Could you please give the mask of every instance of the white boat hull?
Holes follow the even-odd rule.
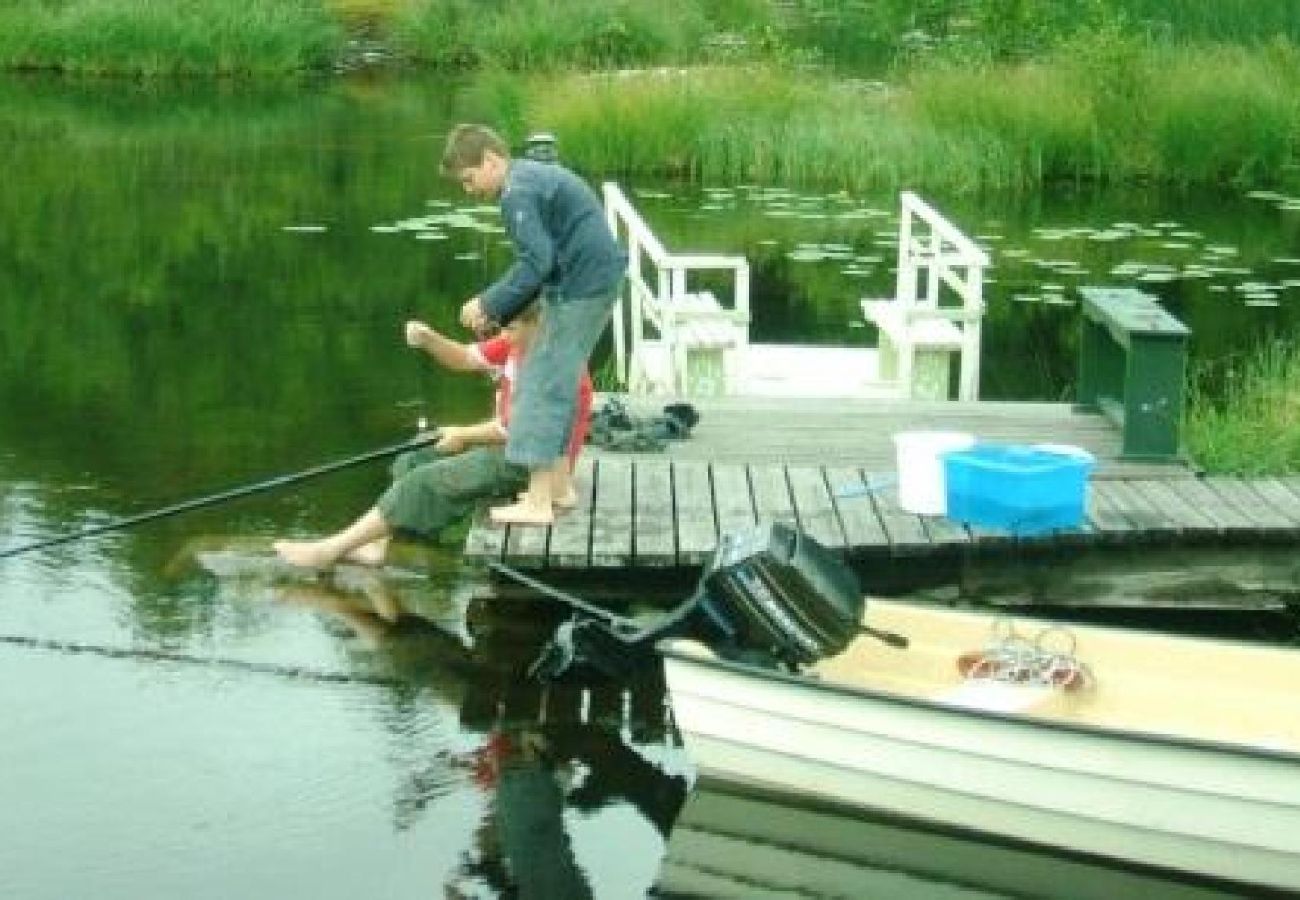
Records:
[[[1072,851],[1248,884],[1289,890],[1300,886],[1300,757],[1286,753],[1058,725],[948,705],[831,687],[806,679],[774,677],[698,655],[669,651],[664,660],[675,716],[689,752],[703,775],[725,781],[747,783]],[[988,685],[992,689],[1024,690],[1003,685]]]

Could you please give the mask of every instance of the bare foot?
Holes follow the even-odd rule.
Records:
[[[328,567],[336,561],[337,555],[322,541],[286,541],[273,542],[273,548],[282,559],[291,565],[316,569]]]
[[[578,504],[578,499],[576,491],[570,487],[565,494],[553,497],[550,501],[558,511],[567,511],[575,508]],[[522,491],[515,497],[521,504],[526,503],[529,495],[527,491]]]
[[[490,519],[495,524],[506,525],[548,526],[554,523],[554,514],[548,502],[545,506],[540,506],[528,501],[521,501],[510,505],[490,508]]]
[[[353,562],[368,566],[378,566],[382,564],[386,556],[387,540],[381,539],[356,548],[345,554],[345,558]]]

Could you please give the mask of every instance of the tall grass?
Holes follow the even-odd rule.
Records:
[[[566,157],[584,167],[619,174],[657,173],[703,181],[756,180],[853,188],[915,186],[954,191],[1029,190],[1062,179],[1214,186],[1300,183],[1300,91],[1300,50],[1282,41],[1256,53],[1239,48],[1170,48],[1112,32],[1076,41],[1037,61],[976,66],[927,65],[916,69],[894,88],[776,66],[714,67],[612,75],[570,75],[548,78],[514,94],[509,122],[519,128],[545,128],[560,134]]]
[[[1108,27],[1119,27],[1129,34],[1176,45],[1216,42],[1254,46],[1281,37],[1300,43],[1300,18],[1293,0],[785,0],[785,34],[798,47],[842,69],[877,73],[921,59],[938,56],[1008,61],[1036,56],[1063,42]]]
[[[938,127],[983,131],[993,135],[1039,172],[1042,179],[1085,178],[1110,181],[1141,180],[1180,184],[1258,184],[1283,180],[1300,159],[1300,96],[1293,87],[1300,82],[1300,52],[1288,42],[1275,42],[1262,51],[1223,46],[1176,48],[1106,32],[1072,41],[1037,62],[987,68],[972,77],[970,71],[947,68],[921,69],[908,80],[918,113]]]
[[[205,74],[281,74],[326,66],[343,40],[342,27],[314,0],[108,0],[32,0],[28,3],[0,3],[0,68],[46,70],[88,74],[123,74],[147,76]]]
[[[1300,11],[1293,0],[1111,0],[1107,5],[1127,22],[1159,39],[1181,42],[1202,43],[1206,40],[1246,44],[1265,43],[1280,36],[1300,42]]]
[[[1278,341],[1266,345],[1260,352],[1222,367],[1203,367],[1194,373],[1185,424],[1185,441],[1192,458],[1209,472],[1246,475],[1300,473],[1300,345]]]
[[[932,181],[974,189],[983,184],[1008,184],[1020,180],[1012,162],[1001,157],[998,148],[979,135],[965,135],[920,128],[899,113],[897,94],[867,85],[762,66],[668,70],[620,75],[554,77],[534,83],[525,100],[523,126],[558,132],[564,157],[582,167],[620,175],[655,173],[704,182],[752,181],[856,188],[869,185]]]
[[[828,62],[839,68],[879,74],[938,57],[962,60],[1012,61],[1039,56],[1061,43],[1109,27],[1170,45],[1223,42],[1255,47],[1280,37],[1300,43],[1300,18],[1291,0],[563,0],[63,0],[0,0],[0,68],[31,68],[152,75],[239,72],[274,72],[318,68],[336,57],[353,35],[395,51],[390,58],[439,69],[501,68],[514,71],[545,71],[746,60]]]
[[[389,28],[390,39],[408,57],[437,69],[491,67],[519,71],[546,71],[676,63],[697,60],[709,50],[709,40],[723,30],[769,20],[769,4],[760,0],[566,0],[561,4],[551,0],[412,0],[393,18]]]

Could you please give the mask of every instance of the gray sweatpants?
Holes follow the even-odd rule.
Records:
[[[466,517],[480,500],[510,496],[524,488],[528,481],[528,470],[507,461],[502,447],[474,447],[459,454],[442,455],[428,447],[400,456],[393,465],[394,482],[380,497],[377,506],[386,523],[394,530],[434,539],[444,528]]]

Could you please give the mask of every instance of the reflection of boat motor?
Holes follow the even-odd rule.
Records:
[[[576,666],[614,675],[640,663],[663,638],[682,637],[700,640],[724,658],[796,670],[843,651],[858,634],[869,633],[895,646],[906,646],[906,638],[862,626],[865,602],[856,576],[844,562],[809,536],[779,521],[725,534],[704,570],[694,595],[649,625],[616,615],[541,584],[497,563],[493,567],[575,608],[575,617],[559,627],[533,666],[533,674],[553,678]]]

